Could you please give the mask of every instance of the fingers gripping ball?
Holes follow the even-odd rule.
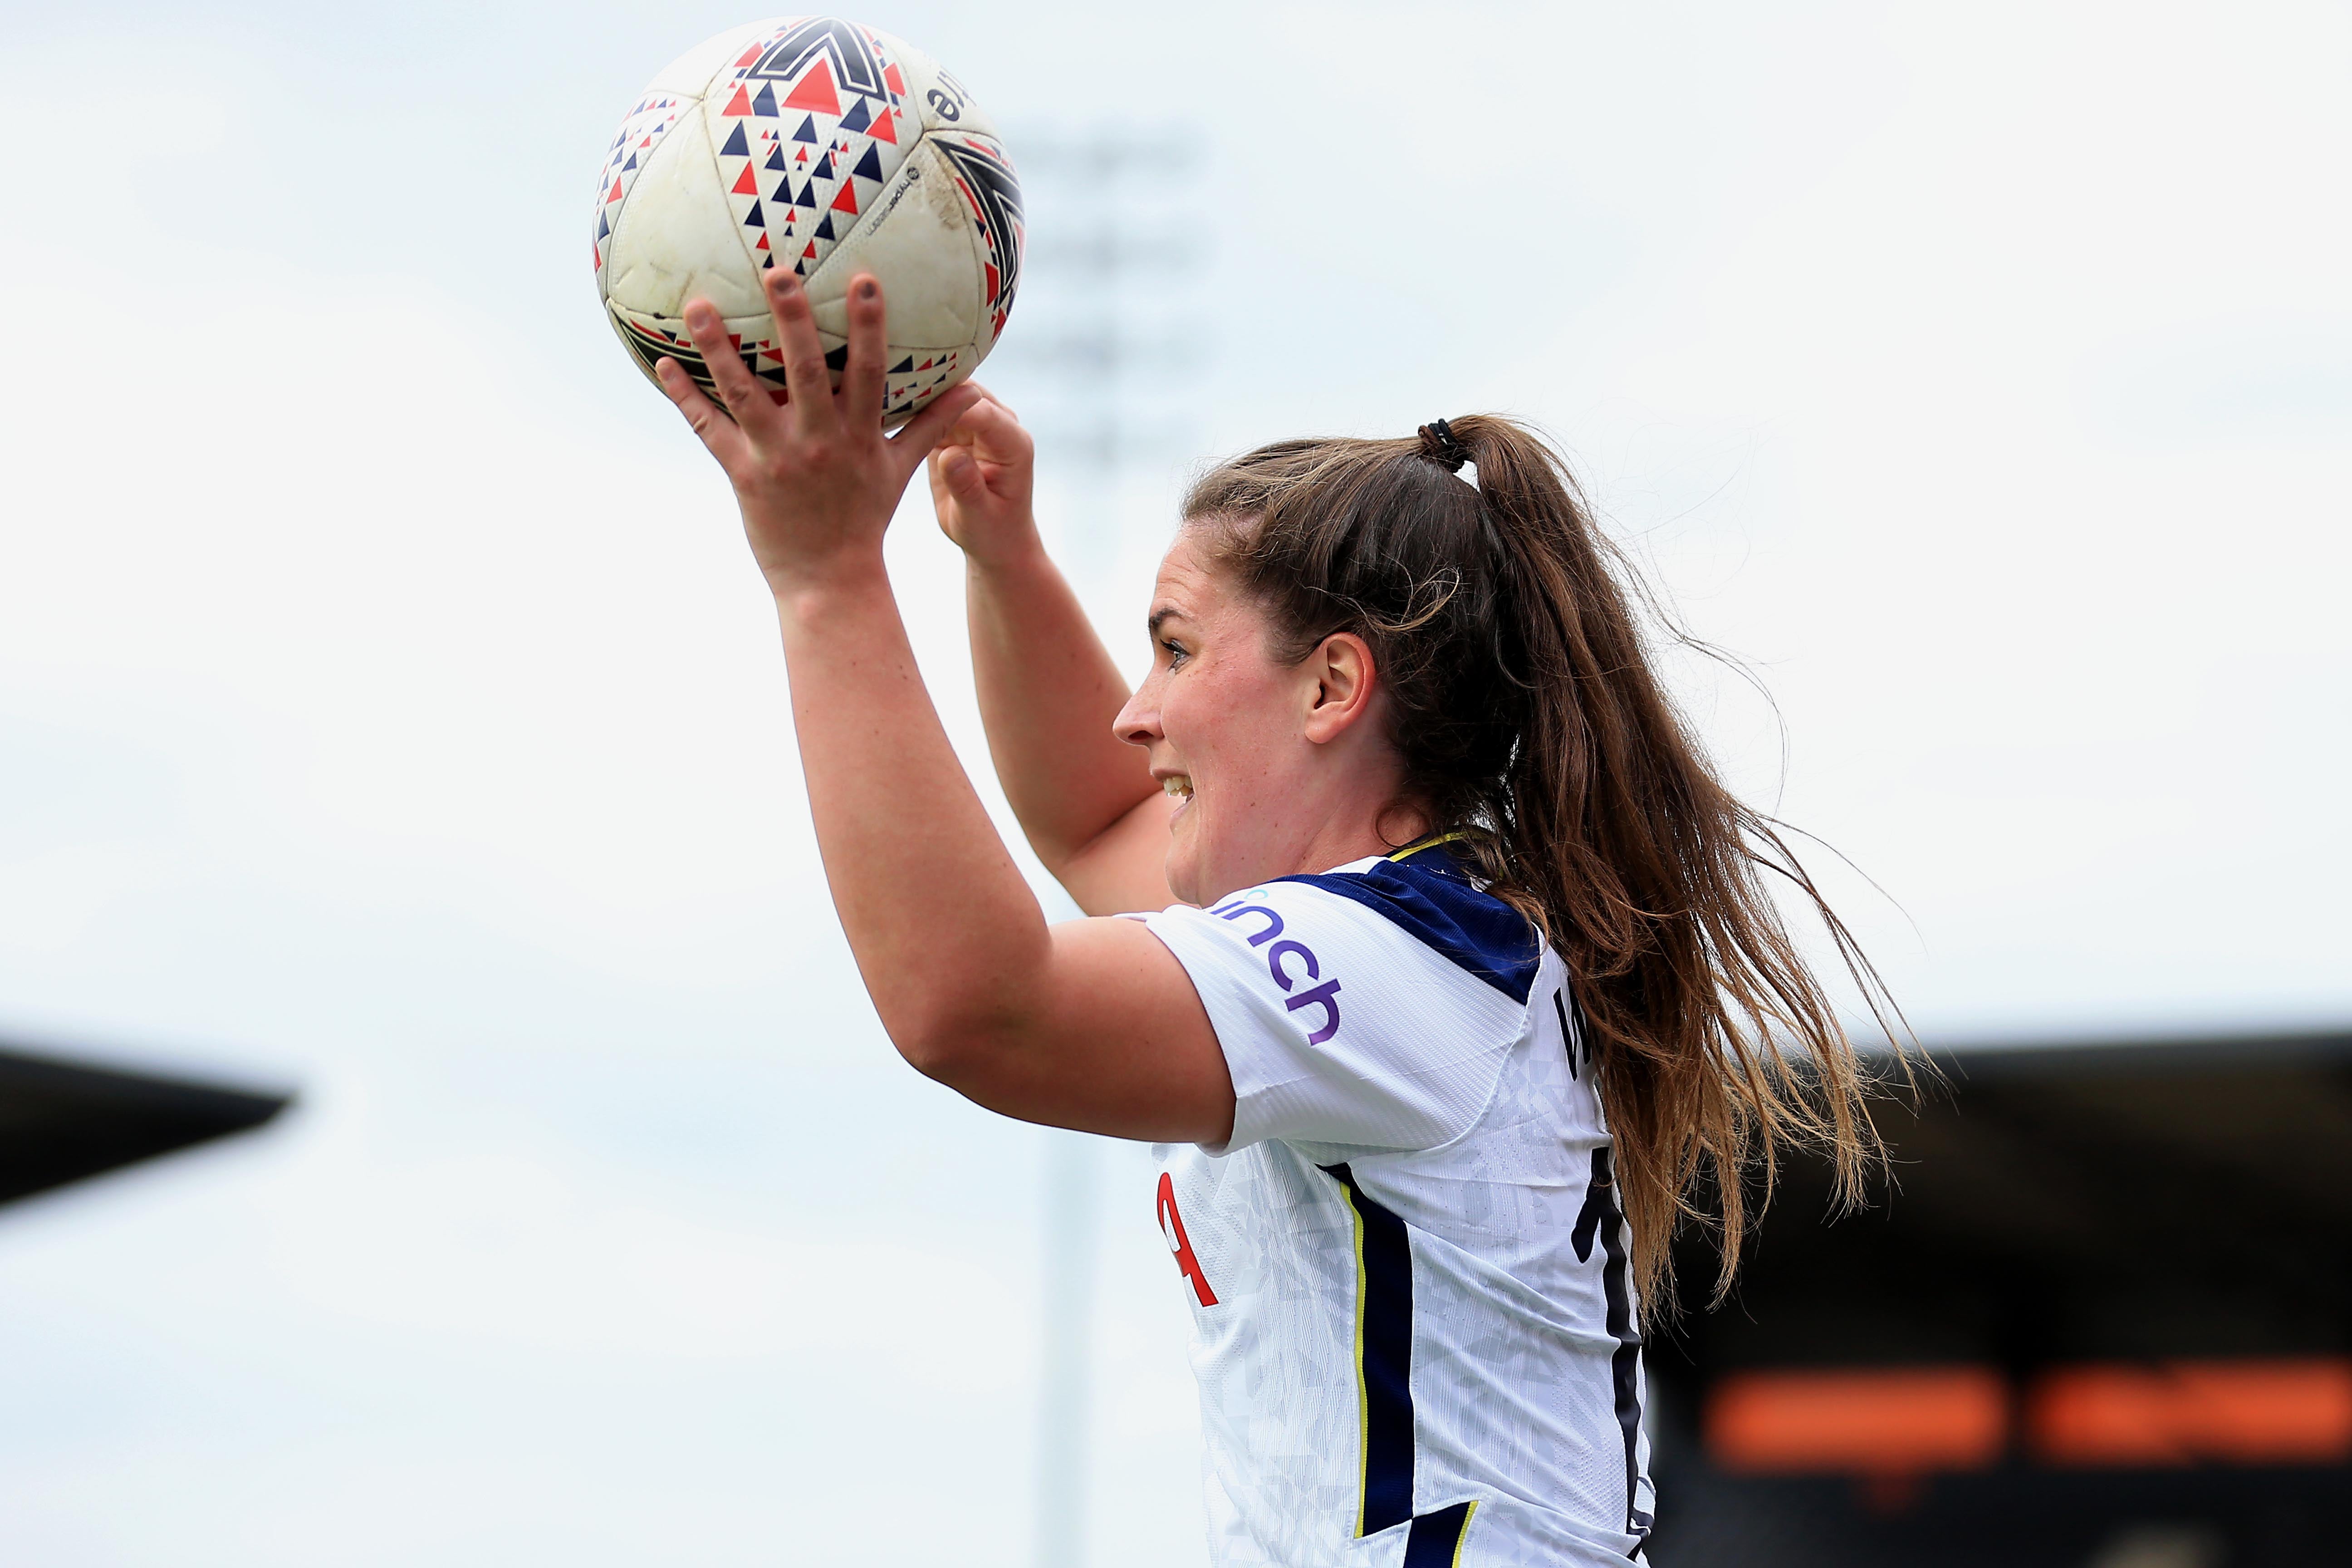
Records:
[[[708,395],[717,397],[709,365],[688,340],[682,310],[697,296],[713,301],[747,367],[781,402],[785,384],[781,347],[759,282],[763,269],[786,266],[803,279],[836,387],[847,359],[845,292],[852,277],[870,270],[881,282],[888,309],[884,423],[896,426],[973,372],[1002,333],[1019,279],[1024,242],[1022,198],[1013,166],[991,121],[954,77],[898,38],[836,17],[793,17],[753,23],[709,39],[657,74],[623,123],[601,174],[593,229],[596,285],[614,330],[649,379],[662,356],[676,358]]]

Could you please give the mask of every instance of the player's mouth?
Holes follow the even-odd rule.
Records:
[[[1171,821],[1186,809],[1193,795],[1193,787],[1190,776],[1185,774],[1171,774],[1162,777],[1160,781],[1164,793],[1179,803],[1171,816]]]

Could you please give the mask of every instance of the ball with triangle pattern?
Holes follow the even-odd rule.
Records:
[[[985,112],[955,78],[909,45],[886,33],[835,17],[790,17],[749,24],[708,39],[658,73],[624,121],[600,177],[593,225],[595,280],[612,325],[648,378],[661,357],[675,357],[707,393],[714,390],[709,368],[687,338],[681,313],[689,299],[707,296],[720,313],[747,366],[781,403],[786,378],[759,275],[769,267],[790,267],[803,279],[837,386],[846,354],[846,285],[867,270],[882,282],[888,319],[885,422],[896,426],[975,370],[1003,331],[1019,279],[1024,235],[1020,188],[1005,147]]]

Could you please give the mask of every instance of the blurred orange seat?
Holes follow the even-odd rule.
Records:
[[[1902,1475],[1988,1468],[2000,1458],[2008,1433],[2008,1397],[2002,1376],[1990,1367],[1965,1365],[1861,1370],[1751,1372],[1727,1376],[1711,1392],[1705,1414],[1705,1440],[1712,1459],[1725,1470],[1743,1473]]]
[[[2148,1467],[2212,1462],[2252,1464],[2332,1463],[2352,1458],[2352,1359],[2312,1359],[2174,1362],[2151,1365],[2105,1364],[2056,1368],[2037,1378],[2025,1403],[2028,1446],[2044,1462],[2068,1466]]]

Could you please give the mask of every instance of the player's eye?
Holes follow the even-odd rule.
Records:
[[[1186,651],[1181,644],[1173,639],[1161,639],[1160,646],[1166,653],[1171,668],[1181,662],[1186,657]]]

